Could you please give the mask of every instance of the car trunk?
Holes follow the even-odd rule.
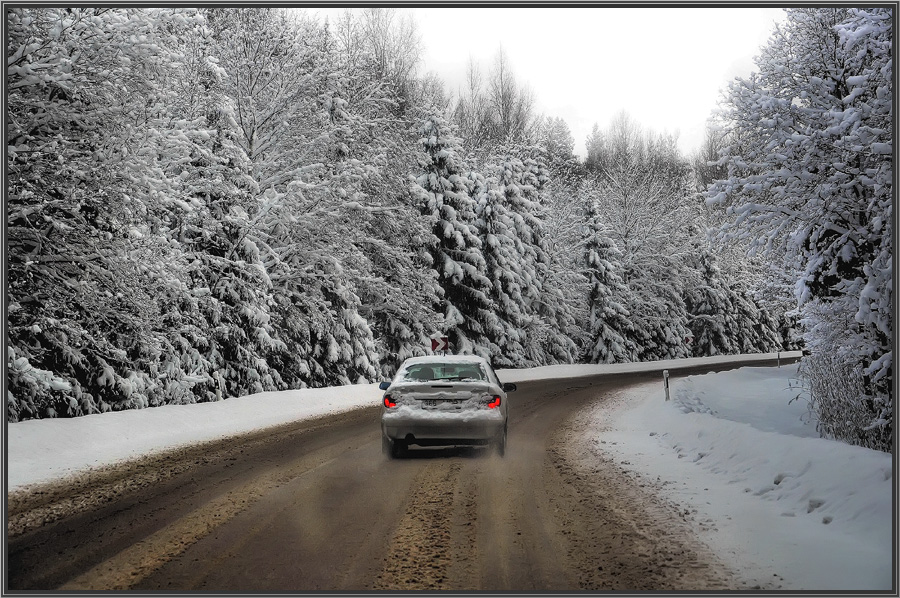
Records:
[[[485,406],[493,393],[490,383],[485,381],[464,381],[456,382],[434,381],[404,383],[391,390],[392,397],[400,404],[415,406],[427,409],[452,410]]]

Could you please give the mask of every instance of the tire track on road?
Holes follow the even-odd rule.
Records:
[[[210,501],[148,537],[137,542],[127,549],[104,561],[60,587],[62,591],[97,590],[125,591],[130,589],[165,564],[179,556],[200,540],[248,508],[257,501],[285,483],[310,473],[332,462],[333,458],[313,463],[306,459],[286,470],[276,470]]]
[[[391,541],[384,567],[375,580],[374,590],[443,590],[450,582],[450,569],[465,560],[454,539],[454,528],[458,529],[460,521],[459,509],[462,503],[465,512],[465,500],[459,491],[461,464],[457,461],[434,461],[427,464],[424,469],[416,478],[412,497]]]

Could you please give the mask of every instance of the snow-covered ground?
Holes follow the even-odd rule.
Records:
[[[661,382],[634,387],[612,405],[598,406],[589,416],[595,419],[591,448],[612,455],[626,467],[653,481],[659,478],[660,492],[695,513],[703,539],[750,579],[781,576],[784,589],[809,590],[890,589],[892,576],[892,459],[889,455],[818,438],[803,399],[789,402],[799,391],[789,389],[797,366],[777,368],[745,367],[739,370],[671,380],[672,401],[665,402]],[[381,393],[375,384],[265,393],[213,403],[162,407],[66,419],[24,421],[6,426],[7,490],[11,491],[97,467],[180,446],[379,403]],[[504,382],[651,370],[736,361],[734,356],[636,364],[556,366],[498,372]],[[746,363],[773,358],[773,354],[741,357]]]
[[[383,393],[374,384],[262,393],[213,403],[162,406],[148,409],[106,413],[69,419],[28,420],[6,425],[7,490],[12,491],[33,484],[56,480],[95,467],[108,465],[177,447],[231,436],[290,422],[379,404]],[[598,373],[615,373],[652,370],[667,367],[734,361],[734,356],[632,364],[552,366],[520,370],[500,370],[498,374],[503,382],[516,382],[546,378],[580,376]],[[771,359],[774,354],[738,357],[743,360]]]
[[[591,415],[591,450],[613,457],[616,463],[658,486],[661,494],[689,513],[702,539],[750,583],[763,583],[786,590],[824,591],[892,590],[894,510],[892,504],[892,455],[819,438],[804,395],[797,387],[797,364],[778,368],[746,367],[736,370],[670,380],[670,402],[666,402],[662,383],[634,386],[615,401],[595,406]]]

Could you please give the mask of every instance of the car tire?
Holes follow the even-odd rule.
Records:
[[[399,458],[405,454],[405,442],[398,440],[393,440],[386,436],[382,436],[382,453],[390,459]]]
[[[501,458],[505,456],[507,441],[507,428],[505,425],[502,433],[497,440],[495,444],[495,448],[497,453]]]
[[[408,446],[406,442],[402,440],[394,440],[392,448],[392,458],[397,459],[406,456]]]

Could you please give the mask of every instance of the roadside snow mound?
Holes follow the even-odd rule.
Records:
[[[611,455],[624,467],[658,483],[663,494],[693,516],[705,541],[756,581],[785,578],[781,589],[818,591],[891,589],[892,577],[892,483],[892,455],[819,437],[794,365],[777,368],[748,368],[671,380],[669,402],[665,401],[661,382],[634,387],[613,410],[601,402],[591,415],[597,432],[591,449]]]

